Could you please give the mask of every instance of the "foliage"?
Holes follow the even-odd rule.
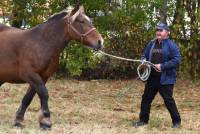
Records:
[[[199,47],[200,39],[200,33],[199,35],[200,29],[199,30],[200,25],[200,21],[199,14],[200,3],[195,0],[191,1],[187,1],[177,1],[176,5],[176,9],[174,15],[173,26],[173,30],[172,37],[178,42],[181,49],[182,57],[182,63],[180,67],[180,71],[184,77],[191,78],[195,80],[200,78],[200,58],[199,60],[200,55],[199,50],[200,52],[200,45]]]
[[[112,54],[128,58],[139,59],[142,52],[145,46],[150,40],[154,38],[154,27],[161,19],[161,15],[167,15],[167,21],[171,29],[171,38],[174,39],[181,49],[182,58],[182,62],[180,66],[179,73],[181,76],[196,79],[200,78],[200,45],[200,38],[199,33],[200,21],[199,4],[198,0],[156,0],[151,1],[145,0],[126,0],[122,1],[114,0],[95,0],[95,2],[88,0],[80,0],[80,3],[84,5],[87,15],[91,17],[95,26],[103,35],[105,42],[105,51]],[[130,62],[126,62],[117,60],[113,60],[107,57],[105,57],[100,60],[89,50],[87,50],[80,45],[75,44],[64,50],[63,54],[61,56],[61,73],[65,70],[69,71],[71,75],[80,75],[92,69],[94,72],[98,72],[99,67],[103,67],[98,77],[109,77],[109,75],[113,77],[130,76],[134,75],[137,64]],[[4,0],[0,2],[0,7],[6,15],[10,15],[10,23],[14,26],[24,28],[32,27],[46,20],[51,15],[64,9],[70,5],[75,5],[74,0],[20,0]],[[167,9],[163,9],[163,4],[167,2]],[[90,72],[87,76],[91,76]],[[86,60],[89,60],[90,65]]]
[[[69,71],[71,75],[76,76],[81,74],[83,69],[91,69],[95,68],[95,67],[99,61],[98,57],[92,54],[94,53],[89,49],[86,48],[79,44],[75,43],[74,42],[73,46],[71,42],[70,45],[66,48],[65,49],[60,58],[60,62],[62,73],[67,71],[65,71],[65,70]]]

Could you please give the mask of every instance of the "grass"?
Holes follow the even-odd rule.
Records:
[[[88,81],[66,80],[51,80],[47,83],[47,87],[49,90],[49,96],[50,94],[49,104],[53,126],[51,131],[43,131],[39,129],[38,118],[38,113],[40,109],[39,98],[36,96],[27,111],[25,117],[25,129],[19,129],[12,126],[16,111],[25,92],[28,87],[28,85],[5,84],[1,86],[0,95],[0,134],[10,133],[15,134],[90,134],[128,134],[137,133],[146,134],[151,133],[155,134],[159,133],[170,134],[168,133],[193,134],[198,134],[200,131],[200,85],[195,85],[187,81],[178,80],[174,90],[174,96],[182,118],[182,127],[175,130],[171,128],[171,119],[160,95],[157,95],[152,104],[150,121],[148,125],[138,128],[132,127],[132,121],[137,121],[140,108],[141,95],[142,96],[144,85],[142,82],[135,80],[96,80]]]

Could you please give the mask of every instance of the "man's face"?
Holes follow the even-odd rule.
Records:
[[[169,33],[170,32],[164,29],[156,29],[156,37],[158,40],[162,40],[168,37]]]

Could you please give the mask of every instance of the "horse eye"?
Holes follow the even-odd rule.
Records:
[[[80,21],[80,23],[86,23],[84,21]]]

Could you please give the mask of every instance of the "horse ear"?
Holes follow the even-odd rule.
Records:
[[[69,16],[70,18],[70,22],[74,22],[77,17],[80,13],[84,13],[84,7],[82,6],[76,6],[71,12]]]
[[[82,5],[79,7],[80,13],[84,13],[85,11],[84,12],[84,7]]]
[[[79,7],[75,7],[71,12],[69,16],[70,16],[70,21],[73,22],[74,22],[78,15],[80,14],[80,9],[79,11],[80,8]]]
[[[78,12],[79,8],[79,6],[75,6],[77,7],[74,7],[70,14],[70,17],[74,15]]]

